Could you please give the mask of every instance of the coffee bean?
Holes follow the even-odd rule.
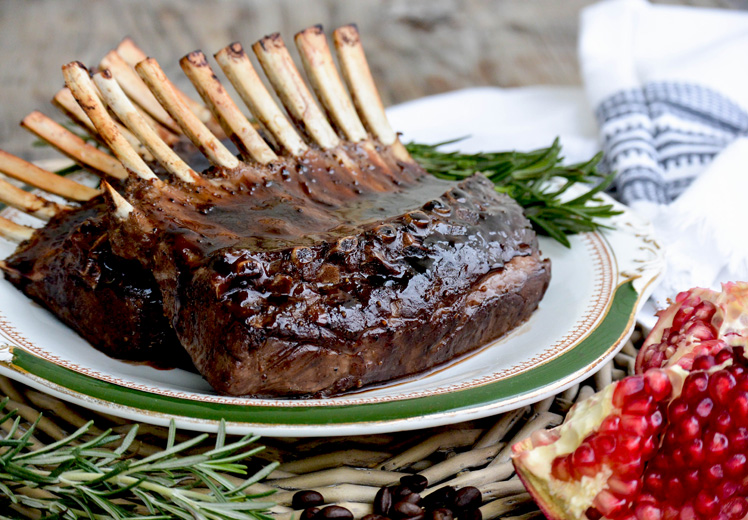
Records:
[[[402,485],[397,485],[390,488],[392,493],[393,501],[397,502],[401,498],[405,497],[413,492],[410,488],[406,486],[401,484]]]
[[[311,520],[320,512],[319,508],[315,507],[311,507],[304,509],[300,516],[300,520]]]
[[[430,510],[452,506],[455,494],[455,488],[451,486],[445,486],[440,488],[423,498],[422,502],[422,506]]]
[[[419,506],[413,503],[403,500],[396,503],[393,507],[393,511],[401,518],[411,518],[420,515],[422,515],[423,511]]]
[[[420,494],[416,493],[410,493],[410,494],[403,497],[403,501],[406,501],[417,505],[421,503],[421,498]]]
[[[416,493],[420,493],[421,491],[425,490],[428,485],[428,481],[426,477],[417,474],[401,477],[400,482],[402,485],[407,487]]]
[[[293,509],[304,509],[315,506],[321,505],[325,503],[323,496],[318,492],[310,490],[302,490],[294,494],[292,500],[292,505]]]
[[[331,505],[325,507],[316,515],[316,519],[333,520],[353,520],[353,515],[351,511],[346,508],[339,506]]]
[[[449,509],[445,508],[439,508],[432,511],[430,516],[430,520],[453,520],[454,518],[453,512]]]
[[[453,502],[456,509],[460,510],[477,509],[482,503],[482,495],[479,489],[472,486],[468,486],[460,489],[455,493],[454,502]]]
[[[382,487],[377,493],[374,500],[373,507],[374,513],[386,516],[390,515],[390,511],[393,503],[393,499],[391,489],[388,487]]]
[[[480,509],[477,508],[465,510],[459,513],[458,518],[460,520],[482,520],[482,514]]]

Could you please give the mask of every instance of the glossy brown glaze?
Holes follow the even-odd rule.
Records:
[[[299,159],[284,159],[262,170],[247,166],[231,171],[211,170],[205,175],[213,180],[190,185],[161,183],[132,179],[125,195],[136,208],[125,221],[110,220],[109,233],[115,254],[136,260],[153,272],[163,295],[165,313],[199,371],[217,391],[232,395],[277,396],[323,396],[424,371],[480,346],[520,324],[535,309],[550,280],[549,262],[540,259],[534,232],[516,202],[496,192],[489,180],[477,175],[458,184],[429,177],[413,163],[398,163],[385,148],[374,153],[354,144],[332,151],[312,150]]]
[[[80,208],[62,212],[20,246],[6,261],[5,277],[28,296],[46,307],[98,349],[111,356],[123,359],[152,362],[162,366],[185,366],[190,363],[163,313],[160,293],[151,273],[143,269],[139,263],[116,256],[111,252],[104,223],[105,208],[103,199],[99,197],[86,203]]]

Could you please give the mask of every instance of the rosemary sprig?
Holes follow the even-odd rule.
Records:
[[[134,425],[124,437],[111,434],[111,430],[93,436],[93,422],[88,423],[66,438],[42,447],[33,448],[32,437],[39,419],[22,433],[21,420],[13,409],[0,419],[0,424],[9,424],[4,437],[0,438],[0,512],[0,519],[12,518],[3,515],[12,511],[22,516],[49,519],[132,519],[149,520],[177,518],[187,520],[271,520],[270,516],[264,513],[274,503],[260,500],[270,493],[250,494],[247,489],[277,468],[277,463],[268,464],[247,479],[247,466],[241,462],[260,451],[261,447],[250,448],[258,438],[248,435],[230,444],[225,443],[225,426],[221,423],[214,448],[193,454],[190,450],[203,442],[209,434],[198,435],[185,442],[175,443],[176,431],[174,424],[170,426],[166,449],[144,458],[134,458],[128,451],[136,437],[138,426]],[[8,401],[7,397],[1,404],[3,409]]]
[[[608,204],[602,204],[597,195],[608,187],[613,179],[613,175],[604,175],[596,169],[601,159],[600,153],[586,162],[569,165],[562,165],[561,148],[558,138],[550,147],[527,152],[508,151],[471,154],[439,151],[440,146],[453,143],[461,139],[430,145],[411,142],[406,147],[415,160],[428,172],[440,178],[451,180],[460,180],[479,172],[494,182],[497,191],[507,193],[523,207],[526,215],[538,232],[548,235],[567,247],[571,245],[566,235],[608,227],[598,221],[621,213]],[[580,196],[568,200],[564,195],[573,184],[582,183],[591,185],[590,189]]]

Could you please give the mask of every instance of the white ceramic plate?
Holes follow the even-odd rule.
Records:
[[[224,418],[229,432],[284,436],[306,436],[368,434],[428,427],[488,416],[543,399],[590,375],[619,350],[633,329],[636,311],[646,298],[662,266],[662,256],[649,226],[623,207],[624,213],[612,222],[616,229],[603,233],[589,233],[571,237],[572,246],[569,250],[549,239],[541,239],[542,252],[552,260],[552,281],[544,299],[530,320],[501,340],[487,345],[477,352],[429,374],[334,398],[299,400],[234,398],[217,395],[199,375],[176,369],[167,371],[117,361],[99,353],[44,309],[29,300],[4,280],[0,281],[0,373],[70,401],[125,418],[156,424],[166,424],[173,419],[179,427],[213,432]],[[13,252],[14,244],[0,240],[0,258]],[[22,219],[14,210],[6,209],[2,214],[15,220]]]

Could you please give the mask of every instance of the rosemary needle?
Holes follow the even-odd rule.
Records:
[[[4,437],[0,437],[0,512],[0,518],[89,519],[132,519],[149,520],[177,518],[187,520],[271,520],[265,512],[275,504],[263,499],[269,493],[251,494],[247,489],[277,468],[277,463],[269,464],[247,478],[247,467],[243,462],[263,448],[252,447],[258,437],[246,436],[230,444],[225,444],[225,426],[221,422],[214,449],[195,454],[190,449],[204,442],[209,434],[198,435],[187,441],[175,444],[175,425],[171,424],[166,448],[162,451],[141,459],[134,458],[128,450],[135,440],[138,428],[135,424],[124,437],[105,432],[92,436],[92,422],[87,423],[67,438],[34,450],[31,441],[38,420],[22,433],[20,418],[13,409],[0,418],[0,424],[9,424]],[[226,475],[240,476],[244,480],[236,484],[237,479]],[[1,411],[9,401],[7,397],[0,405]],[[21,516],[14,517],[2,516],[11,512]]]
[[[598,154],[582,164],[562,165],[561,148],[558,138],[550,147],[527,152],[508,151],[471,154],[439,151],[439,147],[459,141],[459,139],[430,145],[411,142],[405,145],[412,157],[428,172],[440,178],[450,180],[460,180],[477,173],[482,173],[496,185],[496,190],[506,193],[517,201],[524,209],[526,215],[538,232],[550,236],[567,247],[571,245],[566,235],[596,230],[607,227],[599,221],[620,214],[611,204],[603,204],[597,195],[608,187],[613,179],[613,175],[604,175],[596,169],[603,155]],[[578,182],[591,186],[585,193],[570,200],[565,200],[567,191]]]

